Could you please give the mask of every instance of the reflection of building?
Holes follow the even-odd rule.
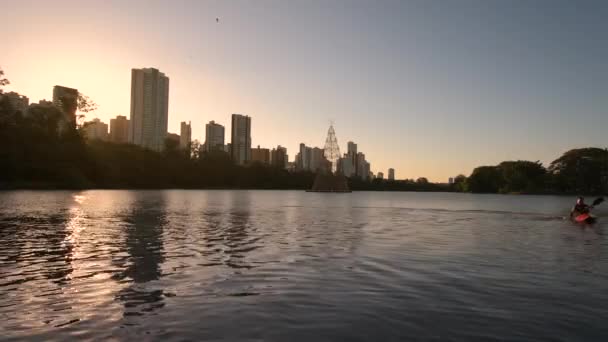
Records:
[[[213,121],[206,124],[206,133],[204,146],[204,150],[208,152],[215,150],[225,150],[224,141],[225,131],[224,126],[218,124]]]
[[[78,90],[76,89],[55,85],[53,89],[53,104],[62,110],[66,117],[67,122],[75,125],[76,119],[76,115],[78,103]]]
[[[29,98],[23,95],[21,95],[15,92],[9,92],[7,93],[0,93],[0,99],[6,98],[15,111],[19,111],[24,115],[26,114],[29,106]]]
[[[243,165],[251,160],[251,117],[239,114],[232,114],[231,139],[231,154],[234,162],[239,165]]]
[[[262,148],[260,148],[259,144],[257,148],[252,148],[251,151],[251,161],[253,162],[257,162],[268,165],[270,164],[270,150],[266,148]]]
[[[133,143],[140,146],[157,151],[161,151],[164,147],[164,141],[167,135],[168,113],[169,85],[169,78],[165,74],[154,68],[144,68],[142,69],[132,69],[131,80],[131,109],[130,120],[131,124],[129,140]]]
[[[274,147],[271,152],[270,159],[271,165],[277,167],[282,168],[286,168],[287,166],[288,161],[287,150],[286,148],[279,145],[276,149]]]
[[[90,140],[104,140],[104,141],[108,139],[108,125],[102,122],[101,122],[99,118],[96,118],[91,121],[87,123],[85,123],[84,127],[86,138]]]
[[[120,248],[128,254],[125,258],[118,258],[113,262],[116,268],[121,270],[111,278],[126,286],[117,293],[116,299],[124,304],[124,316],[135,315],[142,315],[164,307],[164,290],[156,288],[150,288],[144,284],[157,280],[161,277],[165,254],[163,240],[163,227],[167,224],[165,195],[161,192],[146,194],[135,194],[136,202],[130,204],[131,211],[127,217],[128,229],[124,230],[125,238],[119,242],[125,243]],[[125,278],[129,282],[124,282]]]
[[[395,180],[395,170],[393,168],[389,168],[388,171],[388,180]]]
[[[129,134],[129,120],[124,116],[119,115],[114,119],[110,119],[110,141],[117,143],[127,143]]]
[[[181,122],[180,131],[180,148],[184,149],[188,149],[190,147],[191,141],[191,123]]]

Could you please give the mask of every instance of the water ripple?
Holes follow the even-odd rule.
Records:
[[[561,197],[496,197],[444,194],[357,193],[342,195],[263,191],[90,191],[82,192],[0,192],[0,326],[7,339],[103,339],[324,341],[409,340],[511,341],[560,340],[606,340],[608,332],[602,318],[607,316],[608,252],[602,225],[576,226],[563,219],[563,213],[555,208],[569,207]],[[544,203],[538,211],[527,211]],[[528,201],[536,206],[520,204]]]

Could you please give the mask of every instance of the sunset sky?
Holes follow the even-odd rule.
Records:
[[[540,160],[546,164],[570,148],[590,146],[607,147],[608,139],[608,1],[467,1],[461,0],[447,1],[186,1],[0,0],[3,21],[0,64],[11,84],[6,88],[28,96],[32,102],[51,98],[54,84],[77,88],[100,105],[98,110],[87,119],[98,117],[106,122],[117,115],[130,115],[130,68],[156,67],[170,78],[169,131],[179,133],[179,122],[192,121],[193,137],[204,141],[204,124],[212,119],[230,128],[230,113],[243,113],[252,117],[252,145],[265,147],[286,146],[292,161],[299,143],[323,147],[330,120],[334,121],[341,152],[345,153],[347,141],[353,140],[366,155],[374,172],[395,168],[397,179],[425,176],[436,182],[461,173],[469,175],[474,167],[512,159]]]

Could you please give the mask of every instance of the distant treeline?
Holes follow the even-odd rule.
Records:
[[[198,188],[279,189],[311,189],[316,174],[309,172],[293,172],[260,164],[241,166],[235,165],[225,152],[199,153],[195,148],[187,151],[178,148],[175,142],[168,141],[163,153],[147,150],[131,144],[116,144],[99,141],[86,142],[81,133],[74,125],[65,125],[63,111],[53,106],[37,106],[30,109],[26,115],[13,108],[5,96],[0,102],[0,188]],[[349,179],[350,190],[411,191],[449,191],[487,193],[571,193],[590,194],[605,193],[608,189],[608,151],[596,148],[583,148],[569,151],[545,168],[541,163],[526,161],[507,161],[495,166],[484,166],[476,168],[469,177],[460,174],[452,185],[431,183],[424,178],[413,180],[390,181],[378,179],[366,181],[355,178]]]
[[[454,191],[481,193],[507,193],[544,194],[603,194],[608,192],[608,150],[597,148],[582,148],[568,151],[554,161],[546,168],[540,162],[522,161],[506,161],[494,166],[483,166],[475,168],[469,178],[462,175],[456,177],[452,187]]]

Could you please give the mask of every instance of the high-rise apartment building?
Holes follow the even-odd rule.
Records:
[[[206,124],[206,133],[204,147],[204,151],[210,152],[216,150],[225,150],[224,142],[225,132],[224,126],[218,124],[213,121]]]
[[[296,156],[296,168],[300,170],[311,171],[316,172],[320,167],[324,167],[326,159],[324,155],[324,150],[320,148],[316,147],[312,148],[305,145],[306,144],[301,143],[299,147],[299,152]]]
[[[356,175],[360,177],[363,180],[367,180],[369,177],[370,167],[370,163],[366,161],[365,156],[362,152],[358,152],[356,156],[357,158],[356,171],[357,169]]]
[[[78,104],[78,90],[76,89],[55,85],[53,89],[53,104],[59,108],[66,115],[65,119],[68,123],[72,124],[76,124],[76,115]]]
[[[90,140],[108,140],[108,124],[101,122],[99,118],[96,118],[91,121],[87,123],[86,122],[84,126],[85,134],[86,138]]]
[[[270,150],[266,148],[262,148],[260,148],[259,144],[257,148],[252,148],[251,151],[251,161],[253,162],[257,162],[268,165],[270,164]]]
[[[271,165],[275,167],[282,168],[287,168],[288,160],[287,150],[286,148],[279,145],[276,149],[274,148],[272,149],[271,154]]]
[[[190,148],[191,140],[191,123],[181,122],[180,131],[180,148],[185,149],[186,149]]]
[[[344,158],[349,158],[351,162],[354,175],[360,175],[358,172],[358,165],[357,152],[358,154],[357,148],[357,144],[351,141],[350,140],[347,144],[347,153]],[[346,172],[345,175],[346,177]]]
[[[167,136],[168,116],[169,83],[169,79],[165,74],[154,68],[144,68],[142,69],[132,69],[131,78],[131,107],[130,120],[131,124],[130,129],[129,140],[135,144],[156,151],[161,151],[164,147],[164,141]]]
[[[115,118],[110,120],[110,141],[116,143],[126,143],[130,141],[128,141],[129,133],[129,127],[130,121],[124,116],[119,115]]]
[[[243,165],[251,160],[251,117],[239,114],[232,114],[231,139],[231,154],[234,162],[239,165]]]
[[[395,180],[395,170],[393,168],[389,168],[388,171],[388,180],[393,181]]]

